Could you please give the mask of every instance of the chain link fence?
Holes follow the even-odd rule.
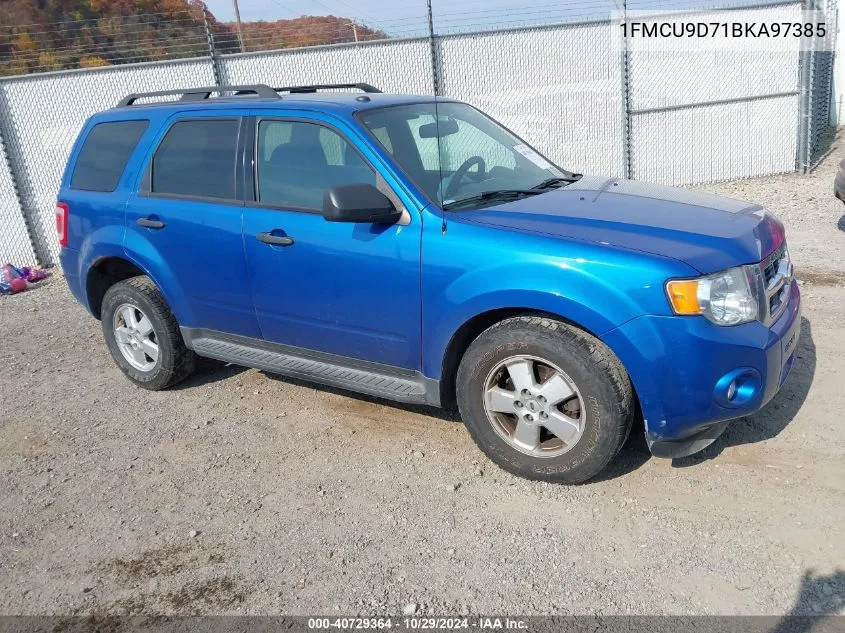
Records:
[[[20,205],[17,187],[4,144],[0,141],[0,260],[7,261],[13,261],[21,265],[33,266],[37,264],[37,259],[23,211]]]
[[[678,185],[748,177],[795,170],[799,136],[800,54],[799,45],[796,41],[791,48],[743,50],[696,48],[687,51],[635,50],[629,54],[630,108],[631,133],[630,138],[631,177],[665,184]],[[706,16],[692,15],[691,20],[702,19],[711,22],[759,23],[764,22],[790,23],[802,21],[802,3],[795,2],[773,6],[707,12]],[[658,16],[644,19],[647,23],[665,19]]]
[[[514,131],[559,165],[584,173],[599,173],[614,176],[624,176],[624,115],[622,93],[622,66],[613,42],[613,25],[605,21],[437,37],[434,53],[440,95],[472,103]]]
[[[809,59],[806,67],[808,75],[805,82],[808,97],[805,104],[806,128],[804,140],[808,146],[802,163],[799,167],[805,171],[812,169],[826,153],[829,146],[827,139],[831,130],[830,124],[831,114],[835,55],[834,44],[837,34],[834,30],[829,30],[824,47],[805,53]],[[809,0],[811,7],[824,11],[832,23],[838,23],[838,6],[834,0]]]
[[[773,50],[737,54],[723,51],[679,52],[629,50],[618,42],[618,24],[609,18],[466,33],[430,33],[421,37],[363,37],[352,22],[358,42],[242,53],[230,35],[215,33],[215,24],[205,22],[206,54],[197,57],[0,78],[0,177],[0,261],[56,265],[58,250],[54,227],[54,202],[68,153],[85,119],[93,113],[112,107],[127,93],[215,85],[266,83],[274,86],[320,83],[368,82],[390,92],[440,95],[467,101],[492,115],[562,166],[577,171],[635,178],[666,184],[679,185],[804,170],[819,153],[828,123],[832,53],[825,51]],[[781,2],[729,11],[732,19],[781,21],[800,17],[804,2]],[[834,0],[814,0],[835,12]],[[222,45],[215,37],[230,37]],[[724,17],[710,12],[707,19]]]
[[[433,89],[428,43],[423,38],[388,40],[266,52],[226,55],[219,58],[220,77],[224,85],[264,83],[272,86],[367,82],[387,92],[418,94],[431,94]]]
[[[71,147],[80,129],[88,117],[99,111],[113,107],[128,93],[213,85],[215,79],[209,59],[199,58],[181,61],[169,61],[151,64],[114,66],[92,70],[82,70],[30,75],[0,81],[0,128],[17,185],[20,208],[28,219],[36,255],[41,264],[50,265],[57,264],[59,250],[55,232],[55,204],[57,192]],[[7,226],[0,227],[0,259],[12,259],[13,252],[7,252]]]

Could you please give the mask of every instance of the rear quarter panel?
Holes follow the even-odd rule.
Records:
[[[69,208],[68,238],[69,248],[63,249],[62,264],[71,273],[67,280],[79,286],[72,289],[87,307],[86,284],[91,267],[106,258],[117,257],[131,262],[146,273],[161,290],[178,320],[188,317],[188,307],[182,299],[184,295],[177,283],[168,263],[162,260],[155,248],[143,240],[135,238],[127,243],[126,220],[126,207],[140,180],[146,157],[163,124],[175,111],[171,108],[146,108],[137,112],[124,108],[98,113],[90,118],[83,127],[68,160],[58,199],[68,202]],[[84,141],[94,126],[100,123],[130,120],[148,120],[149,124],[132,153],[114,192],[93,192],[71,189],[70,184],[74,168]]]
[[[132,184],[134,174],[132,163],[136,160],[145,137],[150,136],[152,123],[140,139],[115,190],[111,192],[100,192],[72,189],[70,185],[82,146],[91,131],[97,124],[112,121],[135,120],[150,120],[146,113],[124,111],[116,112],[108,111],[91,116],[83,126],[70,152],[58,193],[58,200],[68,203],[68,246],[61,249],[60,261],[68,284],[74,295],[89,309],[87,298],[87,278],[91,266],[104,257],[123,257],[122,245],[125,228],[125,207]]]

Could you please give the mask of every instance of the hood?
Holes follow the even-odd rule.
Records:
[[[784,228],[778,219],[760,206],[737,200],[690,190],[621,179],[586,176],[576,183],[538,195],[484,209],[456,212],[456,217],[462,221],[622,247],[683,261],[704,275],[738,265],[759,262],[784,241]]]

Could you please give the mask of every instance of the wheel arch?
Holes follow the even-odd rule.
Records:
[[[458,367],[462,358],[471,344],[480,334],[493,325],[504,320],[520,316],[538,316],[556,320],[577,328],[601,340],[597,332],[563,315],[545,310],[523,306],[494,308],[476,314],[465,321],[454,331],[446,346],[441,363],[440,388],[440,399],[442,406],[453,409],[456,405],[456,379]]]
[[[108,289],[115,284],[133,277],[146,274],[141,268],[124,257],[116,256],[104,256],[93,263],[88,270],[85,282],[85,290],[89,308],[93,316],[97,319],[101,318],[103,299]]]
[[[136,276],[143,275],[149,277],[162,294],[170,309],[181,323],[182,306],[173,301],[173,294],[169,290],[141,259],[134,256],[122,248],[119,253],[111,252],[105,252],[93,257],[91,263],[85,267],[85,291],[89,310],[95,318],[100,319],[103,299],[108,288],[117,283]]]

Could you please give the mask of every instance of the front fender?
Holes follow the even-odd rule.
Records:
[[[599,337],[622,324],[644,314],[668,314],[669,307],[664,292],[665,279],[695,274],[688,266],[677,261],[624,249],[453,222],[444,236],[427,230],[424,238],[423,297],[423,372],[428,377],[440,379],[445,355],[451,340],[460,327],[478,315],[498,309],[520,309],[545,312],[562,317]]]
[[[531,289],[502,288],[483,293],[460,297],[462,301],[453,304],[447,316],[436,321],[429,331],[424,330],[423,335],[427,339],[425,349],[434,352],[424,357],[424,375],[439,379],[447,348],[453,336],[465,323],[484,313],[504,309],[522,309],[528,311],[545,312],[562,317],[597,335],[615,327],[612,320],[605,315],[572,297],[562,296],[553,292]]]

